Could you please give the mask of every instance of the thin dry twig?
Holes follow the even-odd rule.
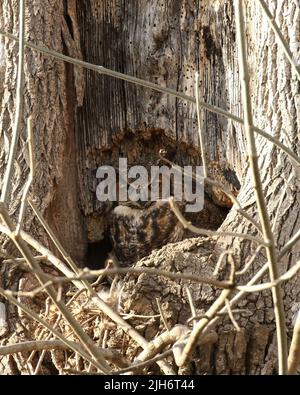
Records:
[[[173,345],[173,353],[176,360],[179,349],[175,350],[175,344],[179,341],[187,336],[190,332],[189,328],[183,325],[175,325],[170,331],[164,332],[150,342],[148,348],[141,352],[137,358],[135,359],[135,363],[139,363],[144,362],[154,357],[169,345]],[[201,345],[209,343],[214,343],[216,340],[216,333],[211,333],[199,338],[199,344]]]
[[[233,251],[231,250],[225,250],[227,251],[223,251],[219,257],[214,270],[213,275],[216,276],[219,274],[224,257],[228,255],[233,255]]]
[[[162,93],[166,93],[178,98],[182,99],[195,104],[197,99],[172,89],[160,86],[156,84],[137,78],[130,76],[96,65],[73,58],[34,44],[26,41],[23,43],[28,47],[42,53],[47,54],[61,60],[86,69],[92,70],[100,74],[107,75],[157,91]],[[294,165],[298,169],[300,165],[300,159],[290,148],[286,146],[274,137],[257,127],[254,127],[254,131],[270,141],[288,155]],[[200,107],[212,112],[230,119],[240,124],[244,124],[244,120],[216,106],[200,101],[199,102]],[[18,42],[18,38],[12,34],[0,30],[0,35],[1,35],[10,39]]]
[[[240,285],[234,284],[228,281],[220,281],[209,278],[194,275],[193,273],[174,273],[156,269],[142,268],[120,268],[93,270],[85,269],[80,271],[78,275],[74,275],[63,267],[63,263],[48,250],[37,242],[26,233],[22,231],[22,235],[30,245],[47,254],[47,260],[55,264],[58,269],[61,266],[60,270],[66,275],[62,277],[57,277],[44,273],[44,277],[49,280],[44,285],[28,292],[17,292],[9,291],[12,295],[33,296],[45,289],[47,285],[53,284],[88,280],[99,277],[100,275],[123,274],[146,274],[156,276],[162,276],[176,280],[197,282],[223,289],[235,289],[240,291],[231,301],[231,303],[236,303],[243,297],[245,293],[256,292],[266,290],[291,279],[300,271],[300,260],[285,273],[279,277],[276,281],[255,285],[266,273],[268,269],[268,264],[265,264],[246,285]],[[0,225],[0,231],[9,235],[9,231],[2,225]],[[37,271],[26,268],[30,272],[34,273]],[[239,271],[235,275],[240,275],[243,273]],[[44,272],[37,270],[39,274]],[[82,291],[88,290],[83,287]],[[150,318],[148,316],[143,318]]]
[[[292,236],[285,245],[280,251],[278,256],[278,260],[281,260],[285,254],[289,252],[295,244],[299,241],[300,237],[300,229],[299,229],[294,236]]]
[[[121,313],[121,315],[125,320],[135,318],[147,319],[147,320],[155,318],[159,318],[161,317],[160,314],[148,315],[143,315],[131,313],[125,314],[126,313]]]
[[[66,277],[62,278],[62,281],[66,280],[70,282],[69,278],[73,278],[72,282],[78,289],[87,288],[93,297],[93,300],[99,309],[113,321],[127,334],[143,348],[148,347],[148,342],[129,324],[117,313],[100,298],[87,282],[82,283],[79,278],[79,276],[75,277],[73,272],[58,258],[49,250],[43,246],[35,239],[21,229],[19,237],[27,243],[37,251],[42,252],[42,256],[47,256],[48,261],[52,263],[57,269],[63,273]],[[159,361],[158,363],[165,374],[174,374],[174,372],[170,365],[163,361]],[[2,225],[0,225],[0,232],[4,233],[9,237],[13,237],[13,233],[10,228]],[[46,280],[50,277],[43,273],[39,267],[35,267],[34,270],[35,274],[41,273]],[[102,274],[98,272],[97,276]],[[1,205],[0,210],[1,212]]]
[[[93,357],[98,366],[104,373],[108,373],[110,369],[106,361],[101,354],[90,337],[85,333],[63,302],[57,300],[57,293],[52,284],[45,289],[53,302],[57,307],[71,327],[86,349]],[[3,203],[0,203],[0,216],[3,222],[7,227],[10,230],[11,238],[15,245],[26,260],[28,265],[31,269],[36,270],[36,276],[41,285],[44,285],[47,280],[40,272],[41,270],[38,263],[34,259],[33,255],[22,237],[21,232],[16,235],[14,226],[5,208]]]
[[[274,287],[279,284],[279,280],[281,279],[277,279],[277,280],[270,283],[268,284],[272,284],[268,286],[273,287]],[[290,245],[289,243],[288,248],[284,253],[286,253],[286,251],[288,251],[291,247],[291,243]],[[19,233],[20,228],[19,226],[19,230],[17,227],[17,233]],[[20,224],[23,221],[19,221]],[[43,287],[47,288],[47,286],[45,286]],[[226,301],[228,302],[227,299]]]
[[[25,258],[19,258],[9,257],[11,258],[4,259],[3,262],[5,264],[16,264],[25,269],[24,263],[25,265],[26,263],[26,262]],[[47,258],[48,257],[39,255],[40,256],[34,256],[34,259],[40,262],[45,261],[47,261]]]
[[[87,290],[86,288],[83,288],[79,290],[75,292],[75,293],[66,304],[66,306],[70,307],[69,306],[83,293],[88,291]]]
[[[237,322],[234,317],[233,312],[231,308],[229,300],[226,297],[225,302],[226,307],[228,314],[228,315],[231,321],[237,332],[240,332],[241,330]]]
[[[185,229],[187,229],[196,234],[212,237],[219,237],[221,236],[226,237],[226,236],[239,238],[252,241],[257,243],[266,247],[268,244],[267,240],[263,240],[251,235],[241,233],[231,232],[213,231],[199,228],[191,224],[191,222],[187,221],[182,214],[178,206],[174,200],[172,196],[169,200],[170,206],[172,210],[175,214],[178,219]]]
[[[250,282],[245,286],[237,286],[236,289],[241,290],[241,291],[250,293],[255,292],[260,292],[265,290],[270,289],[279,285],[282,283],[292,279],[294,277],[300,272],[300,261],[299,261],[294,265],[286,272],[279,277],[274,281],[269,282],[256,285],[253,285],[257,280],[253,283],[251,279],[251,285]],[[262,272],[262,269],[267,268],[265,265],[261,270]],[[261,274],[259,271],[257,274]]]
[[[0,287],[0,295],[6,299],[11,303],[18,307],[31,318],[33,319],[49,330],[56,337],[60,340],[69,348],[76,352],[80,353],[81,356],[89,361],[98,368],[103,371],[102,365],[95,360],[88,354],[83,350],[73,343],[67,340],[65,336],[64,336],[44,320],[37,314],[33,310],[29,309],[26,305],[20,303],[17,299],[13,297],[3,289]]]
[[[70,348],[63,341],[55,339],[57,340],[42,340],[22,342],[20,343],[2,346],[0,346],[0,356],[10,355],[18,353],[28,352],[35,351],[47,351],[55,349],[59,349],[64,350]],[[121,367],[129,367],[129,362],[123,357],[122,357],[118,351],[111,349],[101,349],[101,351],[107,360]],[[81,343],[72,341],[69,341],[69,345],[73,346],[72,350],[77,349],[81,349],[84,353]]]
[[[241,74],[241,79],[242,99],[244,110],[244,126],[246,135],[248,150],[248,155],[251,172],[253,180],[253,188],[255,193],[258,211],[262,227],[264,237],[264,241],[268,243],[266,250],[270,276],[271,281],[275,281],[279,276],[277,264],[278,262],[276,255],[275,242],[267,210],[259,169],[255,138],[253,127],[253,120],[250,87],[250,78],[248,70],[246,41],[244,15],[244,10],[243,1],[239,0],[234,0],[234,6],[236,19],[238,50],[239,69]],[[272,288],[272,294],[274,306],[275,317],[278,348],[279,368],[279,374],[287,374],[287,345],[286,326],[283,302],[280,285],[278,285]]]
[[[169,331],[171,329],[166,319],[159,300],[160,299],[156,298],[156,301],[159,312],[159,314],[164,325],[167,331]]]
[[[28,198],[28,202],[34,213],[37,217],[40,222],[57,249],[61,253],[63,257],[70,267],[74,272],[74,273],[78,273],[79,270],[77,266],[70,256],[66,251],[53,232],[45,220],[43,216],[35,205],[32,199]]]
[[[35,339],[39,341],[46,340],[52,340],[50,339],[54,336],[53,335],[50,331],[47,335],[46,333],[46,338],[42,338],[45,336],[46,329],[47,328],[44,328],[45,330],[41,331],[37,339]],[[50,298],[47,298],[46,303],[46,308],[44,316],[44,318],[48,316],[50,307],[50,302],[51,302]],[[55,329],[57,328],[62,318],[62,315],[59,313],[53,327]],[[37,351],[33,350],[27,360],[30,364],[31,363]],[[45,354],[44,353],[44,349],[41,356],[41,357],[38,362],[35,372],[39,372],[38,371],[37,367],[40,367],[40,360],[43,360]]]
[[[288,179],[285,184],[285,187],[284,187],[280,197],[279,201],[274,218],[272,228],[272,232],[274,233],[276,229],[276,225],[279,217],[280,212],[280,208],[281,209],[285,194],[286,194],[288,186],[292,179],[293,179],[294,175],[291,173]]]
[[[65,275],[62,277],[57,277],[44,273],[44,275],[52,284],[68,282],[72,282],[75,284],[82,280],[87,280],[96,278],[103,274],[146,274],[158,276],[164,276],[173,279],[177,279],[185,281],[193,281],[217,287],[223,289],[230,289],[234,288],[234,284],[227,281],[219,281],[214,279],[193,275],[195,274],[183,273],[173,273],[156,269],[144,268],[119,268],[95,270],[83,269],[78,275],[74,275],[51,251],[46,248],[25,232],[21,230],[21,235],[25,241],[39,252],[45,254],[42,256],[47,256],[48,261],[52,263],[52,264]],[[8,229],[2,225],[0,225],[0,232],[7,234],[9,236],[10,233]],[[110,310],[108,306],[107,313]],[[117,318],[114,319],[110,317],[113,321]],[[39,269],[37,272],[41,272]],[[44,290],[44,287],[40,288]]]
[[[34,167],[33,150],[34,152],[33,143],[33,136],[32,119],[30,116],[27,121],[28,138],[27,141],[29,157],[29,163],[30,171],[28,179],[24,188],[24,189],[21,201],[19,217],[16,227],[16,233],[19,233],[21,229],[23,222],[25,214],[27,201],[27,197],[32,183],[34,178]]]
[[[246,273],[256,259],[258,254],[262,250],[263,246],[258,246],[251,258],[249,260],[242,269],[236,272],[236,276],[240,276]]]
[[[193,323],[193,326],[195,326],[196,322],[195,324],[194,318],[197,314],[190,289],[186,286],[185,289],[187,294],[190,307],[191,313],[192,314],[190,319]]]
[[[288,374],[294,375],[297,374],[297,371],[300,365],[300,309],[297,314],[296,321],[294,327],[292,340],[289,353],[288,362]]]
[[[192,178],[198,182],[205,182],[212,186],[214,186],[223,191],[231,200],[233,204],[236,204],[235,210],[248,220],[261,234],[262,232],[261,226],[242,208],[240,203],[233,193],[227,188],[223,185],[208,177],[204,178],[189,172],[186,169],[179,166],[174,163],[163,156],[162,151],[160,151],[159,154],[160,159],[169,164],[174,169]]]
[[[142,268],[121,268],[109,269],[106,274],[146,274],[156,276],[161,276],[176,280],[200,283],[213,286],[222,289],[233,289],[240,291],[231,301],[240,300],[244,293],[259,292],[264,291],[290,280],[300,272],[300,260],[288,270],[275,281],[254,285],[256,282],[260,280],[267,271],[269,265],[265,264],[247,285],[240,285],[226,281],[220,281],[195,275],[192,273],[173,273],[156,269]],[[105,269],[101,270],[87,270],[89,269],[83,271],[83,273],[73,277],[55,277],[51,275],[45,274],[45,278],[49,279],[45,285],[28,292],[18,291],[6,291],[11,295],[26,296],[31,297],[35,296],[40,292],[44,290],[46,286],[53,284],[71,282],[91,279],[96,277],[105,272]],[[138,315],[127,314],[124,316],[126,319],[134,317],[149,318],[158,317],[159,315],[144,316]],[[242,272],[237,272],[236,275],[239,274]],[[86,292],[86,289],[81,290]]]
[[[42,350],[41,355],[40,355],[34,371],[33,374],[33,375],[37,375],[38,374],[43,362],[46,355],[46,350]],[[62,317],[61,314],[59,314],[55,323],[53,327],[56,328],[61,320]],[[51,340],[51,339],[53,336],[51,332],[45,337],[47,338],[43,340]],[[37,352],[35,351],[33,351],[28,359],[28,360],[32,361],[35,353]],[[77,352],[76,355],[78,355]]]
[[[115,375],[119,375],[131,372],[135,372],[136,374],[140,371],[146,367],[150,366],[158,361],[159,361],[171,355],[172,355],[172,350],[168,350],[158,355],[143,362],[132,364],[128,367],[114,372]]]
[[[104,314],[108,315],[112,320],[122,327],[122,329],[132,337],[140,346],[145,347],[147,346],[148,342],[136,331],[117,313],[106,304],[99,296],[94,290],[90,284],[84,279],[80,284],[74,280],[73,282],[75,286],[79,289],[85,288],[93,298],[95,302]],[[74,272],[76,274],[79,270],[73,260],[65,250],[57,238],[54,233],[41,214],[31,199],[27,199],[30,205],[40,222],[55,245],[62,255]],[[159,362],[159,363],[166,374],[172,374],[173,372],[170,366],[163,361]],[[68,277],[72,276],[68,269],[66,272],[64,265],[60,262],[59,266],[61,271]]]
[[[180,273],[182,272],[174,273],[157,269],[145,268],[137,268],[134,267],[130,268],[120,268],[97,270],[84,270],[80,275],[69,278],[62,277],[54,278],[50,275],[48,280],[54,282],[52,283],[73,281],[83,279],[90,279],[95,277],[99,275],[99,273],[112,274],[146,274],[156,276],[163,276],[174,280],[191,281],[213,286],[223,289],[230,289],[234,288],[234,284],[227,281],[219,281],[211,278],[198,276],[192,273]]]
[[[208,174],[207,173],[207,168],[205,152],[204,146],[205,148],[204,141],[204,135],[203,130],[201,125],[202,123],[200,106],[200,102],[199,81],[199,75],[198,71],[195,75],[195,88],[196,106],[197,116],[198,128],[198,132],[200,145],[201,153],[203,168],[203,173],[205,178],[207,178]]]
[[[197,315],[194,317],[192,317],[187,320],[187,324],[188,324],[196,320],[198,320],[206,318],[207,319],[208,317],[204,314],[200,314],[202,315]],[[232,314],[240,314],[244,313],[251,314],[251,311],[247,309],[231,309]],[[223,317],[228,315],[227,309],[226,311],[217,313],[215,317]],[[230,301],[229,302],[230,304]]]
[[[224,304],[226,299],[229,295],[231,291],[229,290],[223,290],[219,296],[216,300],[207,311],[204,316],[199,322],[197,322],[188,338],[183,342],[180,348],[180,353],[177,354],[176,361],[177,365],[180,367],[184,366],[189,359],[190,359],[195,348],[204,335],[204,331],[209,322],[216,316],[221,308]],[[206,337],[207,332],[205,332]]]
[[[259,4],[260,4],[261,8],[266,16],[271,27],[275,35],[277,42],[282,49],[286,56],[289,62],[297,75],[297,76],[300,81],[300,65],[297,65],[296,61],[295,61],[292,53],[280,29],[275,20],[275,16],[273,15],[272,14],[268,7],[268,6],[264,0],[258,0]]]
[[[179,367],[184,366],[186,362],[191,356],[197,344],[201,339],[203,335],[204,331],[208,324],[220,311],[222,307],[225,303],[225,301],[229,296],[232,290],[223,290],[219,296],[216,300],[210,307],[205,314],[205,318],[203,318],[196,324],[188,338],[180,347],[181,351],[180,353],[176,355],[176,362]],[[228,262],[231,266],[231,270],[229,278],[229,282],[234,283],[235,279],[235,267],[233,259],[229,259]],[[210,334],[207,330],[205,334]]]
[[[128,324],[116,313],[111,309],[105,303],[87,282],[84,279],[81,283],[77,283],[73,281],[74,285],[75,285],[81,290],[83,287],[89,291],[90,295],[93,295],[93,299],[104,313],[111,317],[110,318],[114,317],[114,321],[120,324],[121,321],[122,327],[127,329],[133,338],[141,344],[147,344],[146,340],[142,337]],[[69,265],[76,275],[78,274],[79,270],[74,262],[71,257],[67,253],[41,214],[31,199],[27,199],[31,207],[42,225],[55,245]],[[167,366],[164,367],[167,373],[170,371]],[[106,314],[108,310],[110,314]]]

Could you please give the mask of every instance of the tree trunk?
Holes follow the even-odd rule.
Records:
[[[67,251],[79,264],[99,267],[105,263],[110,248],[112,204],[101,204],[96,197],[96,171],[99,165],[117,165],[119,157],[127,157],[129,165],[156,164],[161,148],[171,152],[172,160],[181,166],[202,164],[198,143],[196,108],[193,103],[90,71],[85,71],[26,48],[25,69],[26,78],[23,124],[29,115],[33,116],[35,148],[36,175],[31,193],[40,209]],[[64,1],[53,0],[29,3],[26,8],[26,40],[72,56],[194,96],[194,77],[197,70],[200,75],[200,90],[203,101],[218,106],[238,116],[242,113],[233,6],[231,1],[195,0],[174,0],[121,2],[116,0]],[[276,40],[258,4],[247,1],[247,34],[252,96],[255,125],[277,138],[299,155],[300,104],[299,83]],[[235,316],[242,331],[235,333],[227,317],[217,325],[218,341],[198,350],[191,364],[179,372],[221,374],[272,374],[277,370],[276,339],[271,291],[246,295],[237,306],[244,311]],[[257,136],[260,168],[269,215],[273,224],[276,218],[275,237],[278,252],[299,228],[299,182],[288,157],[265,139]],[[202,124],[204,130],[206,159],[210,170],[216,161],[219,168],[233,171],[241,184],[238,198],[244,210],[259,221],[247,157],[245,136],[242,126],[225,118],[204,110]],[[239,268],[243,268],[258,246],[253,242],[225,237],[216,239],[196,238],[165,246],[138,262],[136,267],[155,267],[163,270],[212,276],[217,259],[224,250],[232,247]],[[191,315],[184,282],[152,277],[142,274],[126,278],[121,300],[123,312],[144,315],[158,315],[156,298],[159,302],[169,325],[184,324]],[[5,64],[0,64],[1,131],[0,136],[0,175],[3,180],[14,114],[17,44],[5,39]],[[257,235],[254,227],[233,208],[229,211],[216,205],[208,193],[205,216],[191,218],[201,227],[214,229],[221,225],[220,230]],[[294,2],[280,2],[275,6],[269,1],[279,26],[291,47],[300,41],[299,26],[300,15]],[[18,161],[15,166],[10,213],[17,215],[28,167],[24,145],[27,135],[24,127],[20,140]],[[292,330],[293,315],[299,307],[299,275],[283,285],[285,312],[289,334]],[[219,293],[212,287],[189,283],[197,314],[204,314]],[[0,29],[17,33],[18,1],[4,0],[0,16]],[[149,340],[165,328],[159,319],[132,318],[129,322]],[[53,248],[30,211],[26,219],[26,228],[43,243]],[[244,285],[266,261],[265,253],[261,251],[250,268],[238,281]],[[280,262],[281,274],[295,264],[299,256],[299,242]],[[110,332],[107,345],[115,346],[123,341],[124,332],[120,329]],[[132,339],[128,344],[127,354],[134,357],[138,351]],[[2,281],[7,288],[11,281],[7,270]],[[2,238],[2,249],[10,250],[7,240]],[[281,192],[287,187],[283,201]]]

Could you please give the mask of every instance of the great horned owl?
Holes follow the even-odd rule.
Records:
[[[170,208],[168,201],[159,200],[155,202],[151,202],[144,206],[140,206],[132,202],[125,205],[119,205],[113,210],[111,222],[111,236],[115,254],[121,266],[127,266],[147,255],[153,250],[161,247],[166,244],[176,242],[182,240],[184,235],[184,228]]]
[[[111,239],[114,253],[121,266],[127,266],[150,254],[152,250],[159,248],[169,243],[177,242],[182,240],[186,237],[191,237],[192,235],[186,231],[171,209],[168,201],[159,200],[155,202],[147,202],[143,204],[132,202],[123,203],[114,208],[111,217]],[[226,194],[218,188],[205,185],[205,193],[204,208],[198,213],[185,213],[183,201],[178,205],[181,211],[189,221],[202,228],[211,229],[217,229],[223,221],[232,203]],[[219,183],[223,185],[237,196],[240,185],[234,172],[227,168],[221,168],[219,163],[213,162],[209,170],[209,176]]]

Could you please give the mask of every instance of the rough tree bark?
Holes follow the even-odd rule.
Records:
[[[201,164],[198,143],[195,105],[115,79],[72,67],[52,58],[26,49],[25,117],[32,113],[35,130],[35,160],[39,164],[32,194],[66,249],[81,264],[86,264],[94,245],[103,250],[109,248],[107,240],[109,229],[108,217],[111,207],[100,205],[95,196],[95,171],[100,164],[115,164],[120,156],[127,156],[130,163],[144,164],[156,159],[159,148],[173,148],[178,164]],[[232,1],[194,0],[129,1],[109,0],[74,1],[34,1],[27,5],[26,39],[69,55],[178,90],[194,96],[194,73],[199,70],[203,100],[241,116],[241,105],[233,8]],[[281,140],[299,155],[300,101],[299,84],[256,2],[249,0],[247,4],[247,32],[255,125]],[[276,341],[271,293],[266,291],[246,296],[239,304],[246,312],[236,316],[242,331],[236,334],[227,318],[218,325],[218,342],[198,351],[193,362],[185,372],[197,373],[256,374],[276,372]],[[257,137],[262,177],[270,218],[274,220],[283,188],[292,173],[277,221],[276,242],[279,250],[299,227],[299,183],[288,158],[265,139]],[[165,247],[140,261],[137,265],[210,276],[218,256],[228,247],[234,248],[241,268],[256,248],[253,243],[225,238],[216,240],[197,238]],[[239,199],[243,208],[256,217],[256,210],[247,160],[245,138],[241,126],[204,110],[203,115],[206,155],[209,162],[215,161],[234,170],[241,184]],[[124,290],[123,311],[146,315],[158,314],[155,298],[159,299],[169,324],[184,323],[190,315],[184,284],[164,279],[154,279],[142,275],[128,278]],[[14,108],[17,47],[15,43],[5,40],[5,64],[0,65],[1,130],[0,135],[0,174],[2,180],[7,158]],[[289,44],[293,47],[300,39],[299,23],[300,15],[296,2],[269,2],[271,9]],[[299,276],[283,286],[287,325],[291,332],[293,315],[300,303]],[[27,170],[26,156],[20,144],[20,153],[16,167],[10,210],[16,214]],[[197,311],[204,312],[215,299],[217,293],[212,287],[189,284]],[[17,33],[17,0],[4,0],[0,14],[0,28]],[[255,229],[232,208],[220,229],[255,234]],[[149,340],[164,328],[157,318],[147,321],[131,319],[131,323]],[[280,272],[288,269],[299,257],[299,243],[281,260]],[[243,277],[243,282],[248,281],[267,260],[261,252],[248,272]],[[29,230],[44,242],[48,242],[30,213],[26,223]],[[124,335],[115,330],[107,342],[116,345]],[[129,344],[128,353],[135,356],[135,345]],[[9,286],[8,273],[1,281]],[[96,262],[106,259],[97,255]],[[2,247],[9,248],[3,238]]]

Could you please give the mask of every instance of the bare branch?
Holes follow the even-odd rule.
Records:
[[[128,323],[120,317],[120,315],[107,305],[91,287],[87,282],[82,283],[77,279],[80,277],[74,277],[74,273],[58,258],[49,250],[43,246],[36,240],[28,234],[22,230],[21,231],[19,237],[26,241],[30,245],[44,256],[60,271],[65,275],[64,280],[70,281],[69,278],[73,278],[72,282],[79,290],[88,288],[89,292],[93,296],[93,300],[99,309],[120,327],[126,333],[142,347],[144,348],[148,346],[148,342]],[[172,374],[174,373],[171,367],[164,361],[159,361],[158,363],[165,374]],[[12,238],[13,234],[9,226],[6,227],[0,224],[0,231]],[[36,274],[41,272],[40,267],[35,267],[34,271]],[[42,274],[45,279],[49,279],[49,276],[42,272]],[[0,204],[0,214],[4,208]],[[99,276],[100,272],[96,275]]]
[[[200,320],[194,327],[191,333],[186,341],[182,344],[181,349],[181,354],[177,354],[176,358],[176,362],[179,367],[183,366],[189,358],[191,358],[193,352],[197,344],[201,339],[202,335],[210,320],[212,320],[218,314],[222,307],[225,303],[225,301],[229,296],[232,290],[223,290],[219,296],[206,312],[205,317]],[[230,282],[234,283],[235,279],[235,268],[234,261],[229,259],[229,262],[231,266],[231,272],[229,278]],[[206,333],[209,334],[208,330]]]
[[[192,316],[191,316],[190,320],[193,322],[193,326],[195,326],[195,322],[194,317],[196,317],[197,313],[194,304],[193,300],[192,295],[189,288],[186,285],[185,289],[187,294],[190,307]]]
[[[248,155],[253,182],[253,188],[255,193],[258,211],[262,227],[265,242],[269,244],[266,248],[270,277],[271,281],[275,281],[278,277],[277,258],[276,256],[275,243],[267,210],[259,169],[255,138],[253,127],[253,120],[251,99],[250,86],[250,78],[248,70],[246,41],[244,15],[244,8],[242,0],[234,0],[237,31],[239,69],[241,74],[241,78],[242,98],[244,110],[244,125],[247,141],[248,151]],[[272,295],[273,299],[275,316],[278,348],[279,368],[279,374],[287,374],[287,345],[286,326],[283,302],[280,286],[272,287]]]
[[[234,317],[232,309],[231,309],[229,300],[226,297],[225,302],[226,308],[228,312],[228,315],[231,321],[237,332],[240,332],[241,330],[237,322]]]
[[[114,372],[115,375],[119,375],[124,374],[130,372],[135,372],[136,375],[139,371],[140,371],[146,367],[150,366],[158,361],[159,361],[171,355],[172,355],[172,350],[168,350],[163,353],[158,355],[143,362],[137,363],[131,365],[127,368],[122,369],[116,372]]]
[[[170,206],[174,213],[185,229],[187,229],[196,234],[212,237],[221,237],[219,236],[227,237],[225,236],[235,237],[256,242],[260,245],[267,246],[269,241],[265,240],[265,241],[254,236],[246,234],[243,234],[232,232],[213,231],[199,228],[191,224],[191,222],[187,221],[182,214],[179,209],[172,196],[169,200]]]
[[[28,198],[28,202],[30,205],[35,214],[46,231],[52,241],[64,258],[74,272],[74,273],[78,273],[78,269],[76,264],[65,250],[62,245],[57,238],[54,233],[49,226],[33,202],[32,199]]]
[[[261,233],[262,233],[262,231],[261,227],[246,211],[242,209],[240,202],[238,200],[230,190],[223,185],[220,184],[214,180],[213,180],[208,177],[202,179],[193,173],[191,173],[187,171],[183,168],[177,165],[170,161],[162,155],[162,152],[160,152],[159,155],[162,160],[167,163],[173,168],[178,171],[183,172],[183,174],[187,175],[192,178],[196,181],[200,182],[204,181],[210,185],[214,186],[223,191],[231,200],[234,205],[235,203],[237,207],[234,207],[235,210],[242,215]]]
[[[290,268],[290,269],[275,280],[276,281],[255,285],[237,286],[236,289],[241,290],[241,291],[250,293],[253,292],[258,292],[270,289],[279,285],[282,283],[287,281],[291,279],[297,275],[300,271],[300,261],[299,261],[294,265]],[[264,266],[262,269],[266,268]]]
[[[219,257],[213,273],[214,276],[216,276],[218,275],[221,268],[222,262],[225,256],[230,255],[232,256],[233,255],[233,251],[229,250],[225,250],[227,251],[223,251]]]
[[[263,246],[258,246],[253,255],[241,270],[236,272],[236,275],[239,276],[240,276],[246,273],[256,259],[258,254],[262,250]]]
[[[53,302],[61,312],[66,320],[70,325],[75,333],[82,342],[87,351],[94,357],[98,366],[104,373],[108,373],[110,369],[102,355],[96,347],[94,343],[88,335],[83,330],[63,302],[57,300],[57,294],[53,286],[49,285],[46,290]],[[11,238],[14,243],[26,260],[29,267],[37,271],[41,270],[38,263],[34,259],[33,255],[21,236],[22,232],[18,234],[15,233],[14,226],[5,208],[3,203],[0,203],[0,216],[3,222],[11,232]],[[47,281],[43,274],[35,272],[35,274],[41,285],[44,285]]]
[[[18,222],[16,227],[16,231],[17,235],[20,232],[24,218],[25,213],[26,209],[27,199],[28,193],[34,178],[34,175],[35,171],[34,167],[33,150],[34,152],[33,143],[33,138],[32,119],[30,116],[27,121],[28,138],[27,141],[29,156],[29,161],[30,171],[27,183],[25,185],[22,197]]]
[[[72,350],[80,350],[84,353],[82,345],[78,342],[69,341],[69,346],[60,340],[44,340],[40,341],[31,341],[23,342],[16,344],[8,345],[4,346],[0,346],[0,356],[11,355],[17,353],[36,351],[46,351],[55,349],[59,349],[63,350],[65,349],[69,349],[71,345],[73,346]],[[125,358],[120,355],[120,353],[115,350],[109,349],[100,349],[106,359],[111,362],[121,367],[125,367],[129,366],[129,362],[125,360]]]
[[[289,184],[294,176],[295,175],[291,174],[290,175],[286,183],[285,182],[285,187],[284,187],[280,197],[279,201],[274,218],[272,228],[272,232],[274,233],[276,229],[276,225],[278,220],[279,215],[282,204],[289,185]]]
[[[130,76],[96,65],[76,59],[70,57],[37,45],[25,41],[24,44],[28,47],[42,53],[47,54],[61,60],[96,72],[100,74],[111,76],[132,83],[163,93],[166,93],[195,104],[196,102],[195,98],[169,88],[162,87],[156,84],[137,78]],[[300,158],[291,149],[280,142],[279,140],[257,127],[254,127],[254,131],[270,141],[285,152],[292,161],[293,165],[299,168],[300,164]],[[241,124],[244,124],[244,120],[216,106],[200,101],[199,102],[199,106],[209,111],[233,120]],[[0,30],[0,35],[18,42],[18,37]]]
[[[59,339],[69,348],[79,353],[82,357],[86,359],[102,371],[102,365],[98,363],[98,361],[93,359],[89,354],[82,350],[72,343],[67,340],[65,336],[64,336],[44,320],[37,314],[32,310],[25,305],[20,303],[17,299],[11,296],[11,295],[1,288],[0,289],[0,295],[7,299],[11,303],[17,306],[29,316],[49,330],[55,336]]]
[[[290,348],[288,360],[288,373],[293,375],[297,374],[297,371],[300,365],[300,309],[297,314],[295,325],[294,324],[293,336]]]
[[[167,322],[163,311],[158,298],[156,298],[156,301],[159,312],[162,322],[163,322],[166,329],[168,332],[171,329]]]
[[[200,107],[200,102],[199,81],[199,74],[198,71],[195,75],[195,86],[196,106],[197,115],[198,127],[198,131],[202,160],[204,177],[207,178],[208,174],[207,173],[207,168],[205,152],[204,146],[205,148],[204,141],[204,135],[202,127],[202,123]]]
[[[297,65],[295,59],[294,61],[293,55],[280,29],[275,20],[275,18],[270,11],[268,7],[268,6],[264,0],[258,0],[259,3],[263,11],[266,16],[271,27],[275,35],[277,41],[279,45],[282,49],[291,65],[297,76],[300,81],[300,65]]]
[[[282,259],[285,254],[289,252],[294,245],[299,241],[300,237],[300,229],[299,229],[294,236],[292,236],[281,250],[278,257],[279,260]]]

